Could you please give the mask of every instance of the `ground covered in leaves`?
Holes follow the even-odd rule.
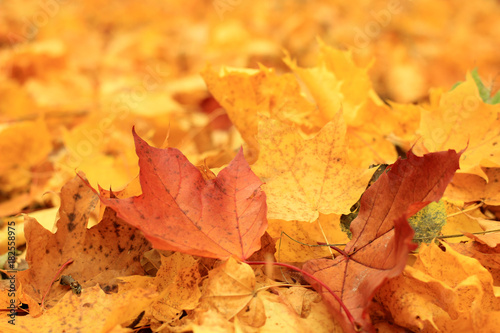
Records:
[[[500,68],[500,5],[498,1],[363,1],[355,4],[342,1],[170,1],[146,0],[69,2],[60,0],[0,1],[0,261],[2,276],[0,291],[0,332],[370,332],[495,332],[500,326],[500,99],[497,76]]]

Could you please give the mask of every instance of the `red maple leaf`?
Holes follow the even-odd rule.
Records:
[[[233,255],[244,261],[260,248],[260,239],[267,227],[267,210],[265,193],[260,189],[261,181],[251,170],[241,150],[230,164],[220,172],[216,178],[205,180],[199,170],[189,162],[181,152],[174,148],[162,149],[151,147],[133,131],[140,169],[140,179],[143,195],[124,199],[100,197],[103,202],[117,212],[119,217],[142,231],[147,239],[158,249],[177,251],[193,255],[222,259],[226,259]]]
[[[352,317],[343,310],[337,300],[314,280],[309,279],[311,284],[320,292],[336,317],[347,332],[353,331],[352,320],[364,330],[374,331],[368,313],[368,308],[375,292],[386,280],[399,275],[405,267],[408,253],[418,246],[412,243],[414,232],[408,222],[408,218],[432,201],[438,201],[458,168],[461,152],[450,151],[433,153],[418,157],[410,151],[406,160],[399,159],[362,195],[359,215],[351,224],[352,238],[341,255],[334,260],[324,259],[311,260],[305,264],[304,270],[323,282],[332,290],[345,305]]]

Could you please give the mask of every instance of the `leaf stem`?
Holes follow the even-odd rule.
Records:
[[[345,243],[333,244],[320,243],[316,244],[309,244],[301,242],[293,238],[286,233],[287,232],[282,231],[282,234],[286,235],[289,238],[293,241],[299,244],[310,247],[320,247],[329,246],[327,247],[336,246],[343,246],[347,245]]]
[[[349,256],[342,250],[336,247],[339,246],[345,246],[348,244],[331,244],[319,243],[315,245],[307,244],[296,240],[289,236],[284,232],[281,233],[284,234],[291,239],[297,243],[305,246],[314,247],[321,247],[328,246],[334,249],[341,254],[347,257]],[[439,239],[452,238],[463,237],[467,237],[463,234],[455,234],[451,235],[448,235],[436,236],[432,238]],[[471,232],[470,234],[476,235],[492,233],[496,232],[500,232],[500,229],[492,229],[494,230],[490,230],[479,232]],[[431,239],[431,237],[421,237],[419,238],[413,238],[413,241],[420,240],[424,240]]]
[[[485,202],[478,202],[480,203],[471,206],[465,209],[458,212],[457,212],[447,215],[447,218],[459,215],[476,209],[481,207],[484,203]]]
[[[293,287],[298,285],[287,283],[283,283],[285,284],[279,284],[264,286],[259,288],[254,291],[257,292],[268,289],[276,287]],[[306,285],[305,287],[307,287]]]
[[[333,290],[320,280],[313,275],[295,266],[284,263],[277,262],[255,261],[245,261],[243,262],[249,265],[267,265],[269,264],[275,266],[279,266],[294,270],[302,274],[315,281],[324,288],[332,295],[342,308],[345,312],[348,319],[353,327],[357,330],[357,326],[352,315],[343,302],[333,291]]]
[[[317,220],[319,228],[325,241],[325,243],[329,243],[329,242],[325,233],[320,222],[320,221],[319,217]],[[332,257],[332,259],[335,259],[335,257],[332,251],[333,247],[328,247],[328,249]]]
[[[347,260],[349,259],[349,255],[344,251],[336,246],[334,246],[338,244],[330,244],[322,243],[318,243],[318,245],[324,246],[328,246],[336,251],[340,254],[344,256]],[[346,244],[341,244],[344,245]]]
[[[462,237],[467,237],[463,234],[456,234],[452,235],[446,235],[433,237],[439,239],[451,238]],[[494,230],[490,230],[479,232],[473,232],[469,234],[476,235],[487,234],[489,233],[500,232],[500,229],[492,229]],[[414,238],[414,240],[420,240],[429,239],[429,237],[425,238]]]

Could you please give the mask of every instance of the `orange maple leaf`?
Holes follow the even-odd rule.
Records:
[[[141,230],[157,249],[180,251],[188,254],[221,259],[226,259],[233,255],[244,261],[260,248],[260,239],[267,227],[267,209],[265,193],[259,189],[262,183],[252,171],[244,157],[241,149],[234,160],[213,179],[205,180],[199,170],[189,162],[181,152],[174,148],[162,149],[151,147],[133,131],[140,168],[140,179],[143,195],[124,199],[100,197],[104,203],[115,210],[121,218]]]
[[[370,187],[362,196],[359,216],[351,224],[352,239],[341,253],[345,254],[332,260],[326,259],[315,259],[305,263],[304,270],[322,281],[336,293],[349,310],[356,323],[368,331],[373,331],[368,314],[368,307],[375,292],[387,279],[398,276],[405,267],[408,253],[418,246],[411,242],[414,232],[408,223],[407,219],[429,203],[440,199],[445,189],[458,168],[458,163],[461,153],[450,150],[446,152],[439,152],[418,157],[410,151],[406,160],[399,160]],[[311,284],[322,294],[346,332],[352,331],[353,328],[346,314],[332,295],[324,291],[316,281],[310,280]]]

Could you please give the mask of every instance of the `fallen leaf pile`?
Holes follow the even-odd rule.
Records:
[[[285,332],[496,332],[500,324],[500,95],[498,91],[500,4],[496,1],[375,1],[352,4],[341,1],[170,1],[146,0],[69,2],[60,0],[0,2],[0,274],[0,332]]]

